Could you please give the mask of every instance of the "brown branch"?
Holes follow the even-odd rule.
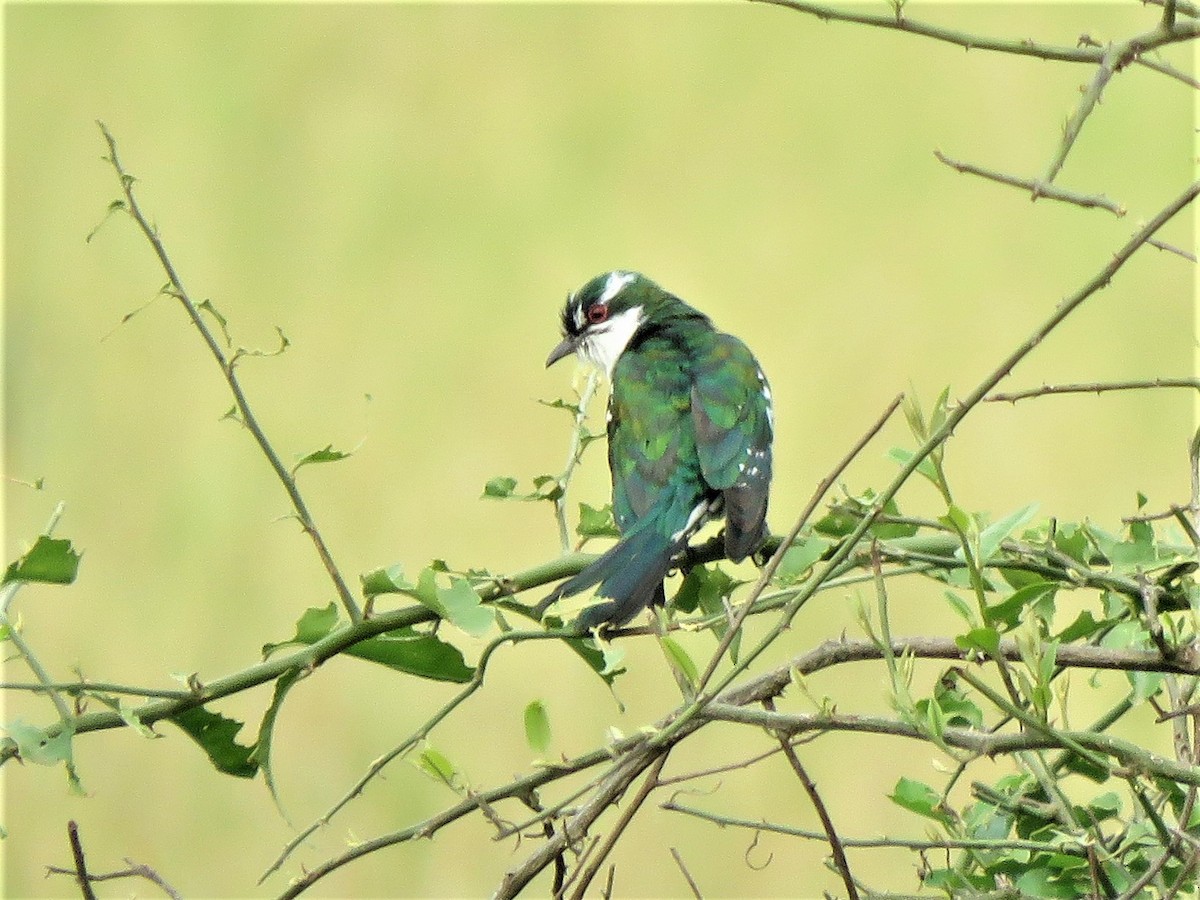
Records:
[[[858,900],[858,893],[845,852],[844,846],[817,788],[800,761],[789,738],[783,735],[777,735],[781,749],[808,796],[821,822],[829,844],[836,868],[843,881],[849,900]],[[775,711],[773,699],[766,699],[762,705],[771,712]]]
[[[128,878],[143,878],[150,881],[156,885],[173,900],[182,900],[180,893],[164,880],[154,869],[126,858],[127,869],[101,874],[93,874],[87,871],[84,853],[76,821],[70,820],[67,827],[73,859],[73,868],[46,866],[46,875],[65,875],[72,876],[79,887],[84,900],[96,900],[96,895],[92,887],[93,883]]]
[[[1105,734],[1065,731],[992,733],[964,727],[946,726],[940,732],[938,740],[948,746],[969,751],[980,756],[996,756],[1031,750],[1061,748],[1066,741],[1091,752],[1110,756],[1132,771],[1158,776],[1183,784],[1200,786],[1200,769],[1159,756],[1134,743]],[[700,715],[707,720],[749,725],[789,735],[841,732],[887,735],[925,741],[931,740],[930,735],[911,723],[879,716],[814,713],[810,714],[787,714],[712,702]]]
[[[651,793],[659,786],[658,777],[667,760],[668,753],[664,752],[656,760],[643,780],[642,784],[630,803],[623,811],[610,832],[602,842],[592,858],[582,872],[573,893],[573,900],[583,900],[592,880],[614,848],[618,840]]]
[[[91,877],[87,870],[85,856],[78,831],[78,824],[73,820],[69,820],[67,826],[68,836],[74,863],[74,870],[76,881],[84,900],[97,900],[91,885]]]

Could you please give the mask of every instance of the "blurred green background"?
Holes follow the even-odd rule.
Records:
[[[284,458],[367,440],[351,460],[304,471],[301,488],[347,576],[400,561],[413,573],[432,558],[508,573],[553,557],[558,543],[547,507],[479,500],[488,477],[557,472],[567,451],[567,419],[535,401],[570,395],[570,369],[543,370],[564,294],[609,267],[638,268],[700,307],[754,348],[773,383],[778,423],[774,529],[785,530],[818,481],[898,391],[965,393],[1193,177],[1193,100],[1187,87],[1137,66],[1116,76],[1060,177],[1062,186],[1107,194],[1130,208],[1127,218],[1055,204],[948,170],[931,151],[1029,176],[1043,172],[1090,68],[978,52],[749,4],[340,6],[10,5],[5,10],[5,553],[15,557],[61,499],[68,505],[59,532],[85,551],[79,583],[68,589],[28,588],[17,601],[27,637],[54,674],[172,687],[172,672],[214,678],[255,662],[262,644],[288,637],[301,611],[332,599],[321,569],[249,435],[221,417],[232,401],[178,304],[162,297],[121,326],[165,281],[145,243],[121,216],[84,242],[118,192],[94,119],[106,121],[189,290],[225,313],[237,345],[274,348],[278,325],[292,342],[281,358],[245,361],[240,377]],[[43,866],[68,863],[65,820],[78,820],[94,871],[147,862],[187,896],[272,896],[285,882],[254,883],[291,834],[260,783],[221,777],[175,728],[154,742],[124,730],[81,737],[75,749],[88,797],[69,797],[61,770],[7,765],[3,889],[7,897],[72,895],[67,879],[43,879]],[[1190,399],[1181,391],[990,404],[964,422],[946,457],[960,505],[1001,515],[1032,501],[1066,521],[1086,515],[1115,530],[1141,490],[1156,510],[1186,499]],[[678,693],[657,647],[629,642],[630,674],[617,683],[626,713],[567,650],[538,643],[500,652],[485,689],[432,736],[478,788],[503,783],[530,765],[520,710],[541,696],[555,726],[555,754],[596,747],[610,724],[630,732],[674,707]],[[336,659],[295,690],[282,715],[275,747],[282,799],[298,825],[319,816],[369,764],[450,697],[451,689]],[[1147,249],[1014,372],[1008,387],[1191,373],[1193,269],[1178,257]],[[615,854],[619,896],[679,896],[687,889],[667,850],[675,846],[708,896],[811,896],[838,888],[818,846],[766,836],[744,861],[750,838],[647,808]],[[473,819],[425,841],[376,854],[320,883],[313,896],[483,896],[523,853]],[[801,751],[845,835],[920,833],[923,826],[884,798],[900,774],[935,779],[925,748],[860,737],[826,737]],[[907,14],[982,33],[1074,45],[1081,32],[1103,42],[1152,27],[1156,9],[1125,5],[917,6]],[[289,873],[445,807],[454,795],[401,762],[293,859]],[[815,816],[783,762],[729,775],[702,806],[814,828]],[[812,602],[769,663],[857,628],[853,593]],[[888,708],[880,671],[865,665],[812,679],[845,712]],[[915,583],[892,596],[896,633],[953,632],[938,590]],[[676,773],[767,749],[767,738],[718,728],[670,764]],[[862,850],[851,857],[860,878],[898,891],[917,887],[910,856]],[[896,421],[846,475],[849,490],[882,485],[894,470],[885,449],[913,442]],[[573,500],[607,500],[603,454],[594,450],[572,489]],[[266,687],[218,705],[254,730],[270,695]],[[7,694],[4,716],[46,723],[54,712],[43,699]],[[940,513],[931,489],[914,482],[900,499],[911,512]],[[1190,246],[1190,214],[1161,236]],[[151,894],[150,885],[104,886],[103,895]],[[6,678],[26,680],[24,666],[9,661]],[[1141,710],[1128,727],[1156,728]],[[41,493],[12,481],[45,478]],[[1165,55],[1187,68],[1187,49]]]

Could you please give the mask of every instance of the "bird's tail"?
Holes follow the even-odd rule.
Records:
[[[609,600],[585,609],[576,622],[581,628],[588,629],[606,623],[619,627],[629,621],[643,609],[655,602],[663,602],[663,580],[670,569],[672,560],[684,547],[688,536],[682,534],[674,539],[660,533],[653,527],[644,527],[630,532],[615,545],[579,573],[561,584],[534,609],[538,619],[551,604],[560,599],[578,594],[598,584],[597,597]]]

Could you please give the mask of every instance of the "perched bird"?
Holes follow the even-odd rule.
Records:
[[[583,630],[603,625],[622,626],[648,605],[664,603],[663,581],[675,558],[705,521],[725,515],[724,544],[728,558],[739,561],[759,549],[768,534],[765,521],[772,468],[773,413],[771,391],[759,364],[739,338],[717,331],[707,317],[638,272],[615,271],[596,276],[568,298],[562,314],[562,340],[549,354],[547,366],[573,353],[601,367],[612,385],[607,415],[608,457],[612,480],[614,517],[621,535],[618,543],[581,572],[563,583],[537,607],[539,617],[551,603],[598,585],[596,595],[606,601],[585,609],[576,622]]]

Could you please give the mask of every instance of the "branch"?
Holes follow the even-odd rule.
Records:
[[[1030,39],[1008,40],[949,29],[896,15],[883,15],[859,13],[801,0],[754,0],[815,16],[824,21],[843,21],[912,34],[956,45],[968,50],[982,50],[1068,62],[1099,64],[1104,60],[1104,50],[1093,47],[1065,46],[1040,43]],[[1194,23],[1177,23],[1147,33],[1140,38],[1143,42],[1138,52],[1200,36],[1200,28]]]
[[[847,663],[884,659],[885,649],[872,641],[863,639],[827,641],[745,684],[720,696],[720,702],[735,705],[752,705],[782,694],[792,682],[794,671],[803,676]],[[1132,672],[1159,672],[1200,676],[1200,650],[1191,647],[1179,650],[1171,660],[1164,660],[1158,651],[1063,644],[1056,649],[1055,662],[1061,667]],[[955,643],[954,638],[917,636],[892,640],[891,652],[895,657],[910,656],[914,658],[969,662],[973,657]],[[999,654],[1009,661],[1021,662],[1020,650],[1014,640],[1006,639],[999,642]]]
[[[84,900],[97,900],[91,885],[91,878],[87,870],[85,856],[78,832],[78,825],[74,820],[70,820],[67,827],[69,841],[72,853],[74,865],[74,874]]]
[[[1063,189],[1040,179],[1027,179],[988,169],[947,157],[939,150],[935,150],[934,155],[939,161],[961,173],[973,174],[983,178],[1029,191],[1033,200],[1044,198],[1065,202],[1085,208],[1101,208],[1109,211],[1118,217],[1123,217],[1127,211],[1124,206],[1102,195],[1085,195]]]
[[[788,603],[778,621],[731,669],[714,687],[702,693],[669,725],[652,740],[660,743],[667,742],[718,693],[722,691],[785,631],[801,608],[845,562],[881,512],[928,456],[944,443],[970,411],[987,395],[1069,315],[1091,296],[1107,285],[1129,259],[1154,233],[1195,199],[1200,190],[1200,181],[1193,183],[1177,198],[1165,207],[1116,252],[1105,266],[1076,292],[1062,300],[1047,319],[1033,330],[1029,337],[1001,361],[999,365],[956,406],[948,410],[941,426],[934,431],[903,466],[891,482],[877,495],[859,523],[826,561],[824,566]]]
[[[969,728],[945,726],[938,737],[949,746],[970,751],[979,756],[992,756],[1030,750],[1060,748],[1064,739],[1091,751],[1111,756],[1135,772],[1160,776],[1182,784],[1200,786],[1200,769],[1158,756],[1135,744],[1109,735],[1092,732],[1059,731],[1055,734],[1022,732],[992,733]],[[912,724],[895,719],[869,715],[789,714],[718,703],[711,703],[700,715],[706,720],[751,725],[790,735],[844,731],[895,736],[927,741],[930,737]]]
[[[73,868],[66,868],[55,866],[46,866],[46,874],[67,875],[74,877],[80,889],[83,900],[97,900],[91,885],[99,882],[134,877],[144,878],[155,884],[174,900],[181,900],[181,895],[154,870],[148,866],[125,859],[128,869],[98,875],[89,873],[86,866],[85,857],[76,822],[72,819],[68,824],[68,836],[73,858]]]
[[[124,207],[147,239],[167,276],[170,287],[169,293],[179,301],[204,341],[222,373],[233,396],[244,425],[253,437],[287,493],[299,522],[312,541],[314,547],[332,582],[341,602],[352,622],[362,620],[362,614],[349,588],[334,561],[298,488],[294,475],[285,467],[257,420],[243,391],[235,371],[237,356],[227,357],[198,308],[187,293],[158,233],[141,211],[132,188],[136,179],[123,168],[118,158],[115,140],[103,122],[97,121],[109,149],[108,160],[117,173],[124,198]]]
[[[822,498],[834,484],[848,465],[878,433],[902,401],[905,395],[901,394],[894,398],[872,425],[858,440],[819,484],[789,533],[780,543],[763,569],[758,580],[736,616],[722,637],[695,689],[697,693],[703,691],[748,615],[777,570],[784,556]]]
[[[1039,853],[1052,852],[1082,857],[1087,855],[1078,841],[1070,840],[1054,843],[1014,839],[912,839],[887,837],[869,838],[842,837],[842,843],[848,848],[897,848],[921,851],[938,850],[1026,851]],[[825,833],[759,820],[749,820],[715,813],[679,804],[673,799],[660,805],[661,809],[680,813],[717,824],[722,827],[730,826],[820,841],[826,840]]]
[[[1100,394],[1105,392],[1125,390],[1139,390],[1161,388],[1187,388],[1200,391],[1200,377],[1182,377],[1180,378],[1158,378],[1147,380],[1137,380],[1049,385],[1007,393],[994,393],[984,398],[984,402],[1005,402],[1014,403],[1019,400],[1055,394],[1088,393]]]
[[[781,749],[809,798],[820,820],[833,856],[834,864],[845,885],[849,900],[858,900],[859,895],[855,883],[844,849],[844,844],[834,825],[827,808],[815,784],[801,763],[792,743],[788,738],[782,735],[776,735]],[[773,699],[763,701],[764,708],[771,712],[775,711]]]

